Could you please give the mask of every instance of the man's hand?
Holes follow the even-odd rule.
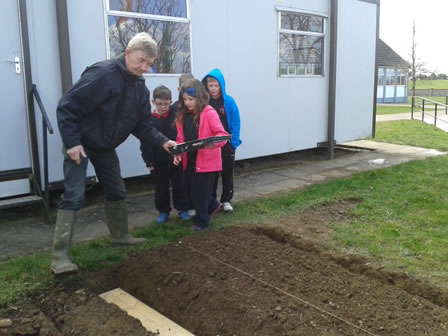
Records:
[[[78,165],[80,165],[81,161],[81,156],[85,158],[87,158],[87,155],[86,155],[82,146],[83,145],[78,145],[67,150],[66,152],[67,154],[70,158],[72,160]]]
[[[173,161],[174,165],[178,166],[182,162],[182,158],[180,154],[176,155],[174,155],[174,157]]]
[[[169,153],[169,147],[173,147],[177,145],[176,141],[170,140],[166,142],[162,145],[163,149]]]

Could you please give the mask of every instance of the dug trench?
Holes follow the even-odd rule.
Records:
[[[115,307],[104,302],[96,295],[118,286],[198,336],[255,335],[259,336],[332,335],[419,335],[448,336],[448,297],[446,292],[403,274],[386,271],[372,262],[360,257],[338,254],[320,244],[328,234],[328,221],[335,220],[343,225],[353,201],[309,209],[295,216],[278,219],[275,224],[225,228],[202,233],[141,253],[132,255],[120,266],[93,274],[83,274],[58,281],[56,285],[0,311],[0,317],[8,317],[14,322],[12,327],[0,330],[0,335],[93,335],[97,336],[116,335],[151,335],[138,322]]]

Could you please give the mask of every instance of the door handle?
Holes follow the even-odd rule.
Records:
[[[17,75],[19,75],[21,73],[20,58],[17,56],[16,56],[13,61],[8,60],[7,62],[12,63],[16,64],[15,65],[15,70]]]

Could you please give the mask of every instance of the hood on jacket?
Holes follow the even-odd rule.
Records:
[[[203,86],[207,87],[207,77],[212,77],[216,79],[220,85],[221,89],[222,96],[224,97],[226,96],[226,92],[225,88],[226,86],[225,82],[224,77],[220,69],[216,68],[212,70],[202,79]]]

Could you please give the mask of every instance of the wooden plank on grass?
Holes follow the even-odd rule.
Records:
[[[155,333],[161,336],[194,336],[193,334],[183,328],[148,306],[123,290],[119,288],[100,294],[99,296],[108,302],[116,305],[120,308],[125,311],[131,316],[141,321],[142,325],[150,332]]]

